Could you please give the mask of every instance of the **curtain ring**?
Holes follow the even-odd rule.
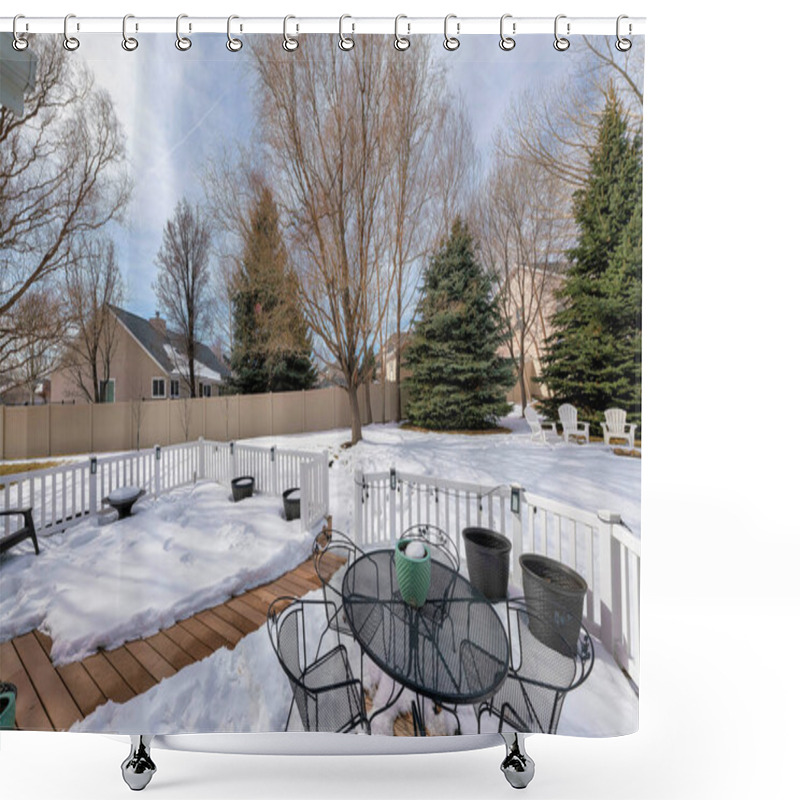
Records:
[[[516,44],[515,39],[509,36],[504,33],[504,24],[506,19],[512,19],[512,14],[503,14],[500,20],[500,40],[499,45],[502,50],[507,51],[513,50]],[[512,33],[516,33],[516,27],[515,23],[512,23]]]
[[[70,36],[68,32],[68,23],[70,19],[74,19],[76,15],[74,14],[66,14],[64,22],[64,35],[63,48],[71,52],[77,50],[80,45],[80,41],[75,37]]]
[[[630,39],[621,37],[620,32],[620,24],[622,19],[628,19],[627,15],[621,15],[617,18],[616,33],[617,40],[615,44],[616,49],[621,52],[626,52],[631,49],[632,43]],[[631,31],[631,26],[629,22],[628,27],[629,36]]]
[[[182,36],[180,29],[180,23],[182,19],[188,18],[188,14],[179,14],[176,19],[176,40],[175,45],[178,50],[182,51],[186,51],[190,49],[192,45],[192,41],[187,37]]]
[[[135,16],[131,14],[127,14],[123,17],[122,28],[122,41],[121,45],[124,50],[131,52],[137,49],[139,44],[137,39],[127,35],[127,21]]]
[[[354,46],[354,39],[351,37],[346,37],[343,32],[343,24],[345,19],[352,19],[351,15],[345,14],[340,17],[339,24],[339,46],[341,50],[346,51],[352,50]]]
[[[566,51],[570,45],[570,40],[559,35],[558,28],[559,20],[568,18],[564,14],[560,14],[555,17],[554,30],[555,37],[554,48],[560,52]],[[570,34],[570,24],[568,21],[567,26],[567,34]]]
[[[227,28],[227,35],[228,39],[226,43],[227,49],[231,52],[237,52],[242,49],[243,45],[242,40],[232,36],[231,31],[231,21],[240,18],[236,15],[232,15],[228,17]]]
[[[406,36],[401,36],[399,33],[399,21],[402,19],[407,19],[407,16],[401,14],[396,17],[395,22],[395,39],[394,46],[397,51],[406,51],[410,46],[410,39]],[[410,31],[410,25],[407,25],[409,33]]]
[[[457,19],[456,14],[449,14],[445,16],[444,25],[444,38],[443,47],[449,51],[456,51],[460,45],[460,40],[455,36],[450,36],[448,31],[449,21],[451,19]],[[460,27],[460,23],[457,23],[456,28],[456,34],[458,34]]]
[[[21,35],[17,30],[17,23],[19,19],[25,19],[24,15],[19,14],[14,17],[12,30],[13,36],[13,42],[12,44],[15,50],[19,51],[23,51],[27,48],[29,44],[28,40]]]
[[[288,52],[294,52],[299,46],[299,40],[296,38],[289,35],[288,30],[288,21],[296,19],[293,15],[287,15],[284,19],[283,32],[284,40],[282,44],[283,48]]]

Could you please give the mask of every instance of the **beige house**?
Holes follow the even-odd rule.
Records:
[[[563,281],[564,264],[551,265],[547,270],[537,270],[533,273],[529,268],[518,267],[511,274],[505,286],[501,302],[504,314],[512,326],[514,342],[514,354],[517,359],[524,341],[525,361],[525,377],[528,396],[540,399],[547,396],[547,387],[538,381],[542,371],[542,360],[545,350],[545,341],[552,331],[552,317],[560,307],[556,294]],[[521,399],[519,381],[509,390],[508,401],[519,403]],[[507,358],[512,354],[509,346],[502,346],[498,352]]]
[[[121,402],[133,400],[164,400],[190,396],[186,357],[179,351],[179,336],[167,329],[165,320],[158,315],[148,320],[112,305],[111,310],[117,323],[108,381],[101,388],[106,402]],[[219,396],[221,386],[230,374],[230,370],[207,345],[198,343],[195,364],[196,396],[211,397]],[[65,366],[51,375],[50,403],[83,402],[86,398],[79,388],[73,371]]]

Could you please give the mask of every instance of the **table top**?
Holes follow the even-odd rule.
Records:
[[[443,563],[432,560],[430,589],[426,603],[419,609],[408,606],[401,597],[396,578],[393,550],[375,550],[367,553],[354,561],[345,574],[342,586],[343,605],[354,636],[371,659],[396,681],[437,702],[458,704],[479,702],[493,694],[508,674],[509,646],[504,626],[491,604],[462,576]]]

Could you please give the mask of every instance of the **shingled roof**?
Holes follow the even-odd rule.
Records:
[[[178,373],[178,367],[170,356],[170,351],[181,351],[181,338],[177,333],[167,330],[166,336],[157,329],[147,320],[121,308],[111,305],[110,308],[117,318],[139,343],[168,374]],[[230,370],[214,353],[207,345],[197,342],[196,347],[195,360],[209,370],[219,374],[223,380],[231,375]]]

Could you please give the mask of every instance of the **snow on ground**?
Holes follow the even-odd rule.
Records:
[[[308,557],[313,539],[297,521],[287,523],[280,514],[281,499],[257,495],[240,503],[231,502],[229,488],[205,481],[136,504],[133,517],[117,521],[88,521],[60,534],[43,539],[41,555],[34,556],[32,546],[15,548],[0,564],[0,616],[3,640],[37,628],[53,638],[53,663],[60,664],[81,659],[101,647],[112,649],[126,641],[146,637],[203,608],[212,606],[245,589],[273,580]]]

